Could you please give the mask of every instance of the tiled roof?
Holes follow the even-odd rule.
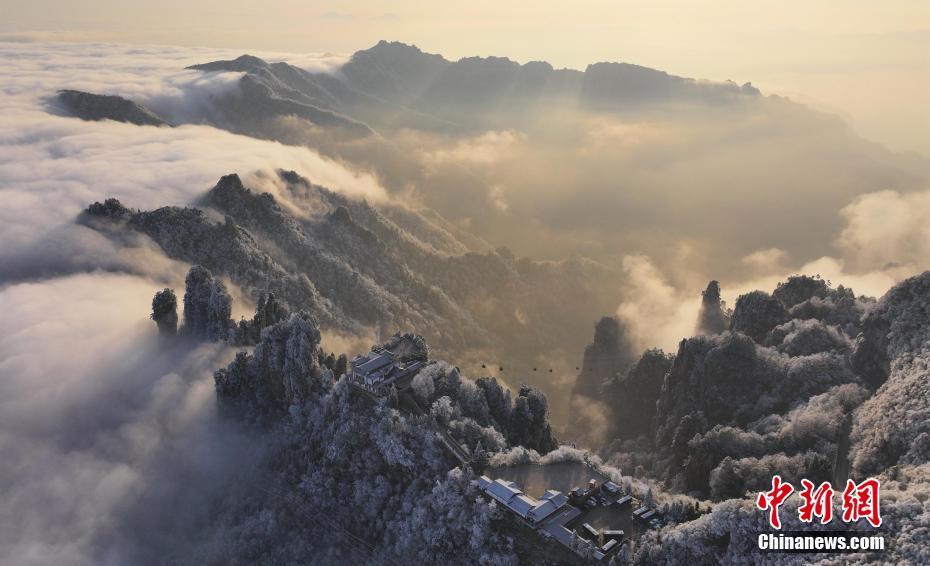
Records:
[[[509,504],[509,507],[524,518],[528,517],[529,513],[538,503],[534,498],[521,493],[512,498]]]
[[[356,370],[361,373],[366,374],[374,371],[390,364],[394,361],[390,354],[384,353],[385,354],[380,354],[357,366],[356,365]]]
[[[523,493],[511,482],[506,482],[505,480],[497,479],[490,484],[487,489],[488,493],[497,499],[505,503],[509,503],[512,498],[518,494]]]

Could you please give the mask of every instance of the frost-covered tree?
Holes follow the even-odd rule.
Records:
[[[731,319],[730,331],[744,333],[758,343],[762,343],[768,332],[777,326],[789,320],[789,316],[785,307],[775,298],[762,291],[754,291],[738,297]]]
[[[801,523],[798,517],[799,498],[791,496],[780,510],[783,532],[802,531],[806,532],[848,530],[864,535],[881,534],[885,539],[885,549],[882,553],[867,552],[778,554],[777,564],[798,565],[873,564],[877,561],[890,564],[923,564],[930,560],[930,553],[923,541],[930,526],[930,500],[925,496],[930,483],[930,469],[925,465],[920,467],[907,467],[897,470],[894,476],[882,476],[881,507],[883,522],[881,529],[874,529],[864,520],[852,524],[842,523],[835,517],[833,522],[826,525]],[[636,545],[632,563],[644,565],[659,564],[767,564],[773,561],[773,554],[759,549],[757,543],[760,533],[772,532],[764,513],[757,509],[753,498],[729,500],[715,505],[712,511],[694,520],[646,532]]]
[[[558,446],[548,419],[548,402],[544,394],[536,388],[523,385],[515,396],[495,379],[484,377],[474,381],[462,376],[458,369],[444,362],[436,362],[426,366],[416,377],[418,397],[430,390],[425,380],[431,379],[434,386],[428,400],[433,405],[444,397],[449,399],[452,413],[449,417],[449,427],[462,433],[471,444],[480,439],[485,447],[492,449],[503,448],[507,445],[521,445],[545,453]]]
[[[312,392],[322,391],[323,371],[318,363],[320,332],[311,316],[305,313],[291,315],[288,319],[264,329],[261,342],[256,346],[252,355],[241,351],[229,366],[216,372],[215,379],[218,400],[221,408],[227,413],[232,413],[242,420],[267,422],[286,413],[290,406],[301,403]]]
[[[107,198],[103,203],[95,202],[88,206],[85,212],[92,217],[101,217],[115,220],[119,220],[127,218],[131,215],[133,211],[126,207],[116,198]]]
[[[260,342],[262,329],[280,322],[289,316],[288,309],[275,297],[274,293],[262,293],[259,297],[254,317],[249,320],[240,320],[233,333],[232,341],[238,345],[251,345]],[[333,370],[334,363],[326,366]]]
[[[825,352],[847,353],[852,349],[852,342],[839,328],[825,324],[819,320],[815,319],[801,320],[795,319],[791,321],[776,327],[769,333],[764,341],[764,345],[773,346],[780,352],[786,353],[790,356],[805,356]]]
[[[790,307],[791,320],[770,330],[764,342],[771,347],[755,346],[755,353],[722,339],[706,351],[707,341],[686,340],[675,361],[691,368],[685,381],[673,367],[660,406],[660,414],[674,406],[688,407],[684,418],[668,420],[664,434],[677,422],[674,444],[681,451],[688,488],[699,492],[706,484],[713,499],[735,498],[716,504],[712,512],[692,521],[647,532],[635,549],[634,564],[762,562],[768,559],[758,551],[754,539],[765,530],[764,515],[757,510],[751,495],[768,487],[775,472],[795,484],[802,477],[816,481],[833,480],[845,456],[842,451],[850,418],[853,424],[849,440],[852,479],[874,476],[882,480],[882,532],[887,542],[882,562],[923,563],[930,559],[926,546],[917,542],[930,526],[930,500],[925,496],[930,480],[930,388],[924,387],[930,373],[930,272],[900,283],[877,302],[853,296],[850,290],[840,287],[834,290],[817,278],[793,278],[776,290],[776,299]],[[702,397],[709,381],[722,379],[739,366],[746,382],[758,384],[754,402],[735,403],[729,416],[704,402],[688,404],[685,400]],[[836,525],[799,525],[794,497],[781,512],[784,530],[836,529]],[[792,563],[836,564],[838,556],[826,555],[784,555],[779,562]],[[874,563],[875,554],[846,554],[839,557],[846,564]],[[848,356],[851,336],[860,328],[853,356]],[[868,533],[873,529],[862,520],[851,528]],[[673,395],[680,384],[682,397]]]
[[[500,533],[508,518],[478,491],[471,470],[458,468],[436,433],[437,424],[454,426],[468,421],[457,401],[444,395],[433,403],[433,417],[403,412],[386,399],[374,402],[354,391],[345,379],[333,380],[330,369],[320,369],[319,360],[329,359],[318,349],[319,333],[309,315],[295,315],[264,330],[253,355],[241,353],[231,365],[215,374],[220,408],[240,422],[262,422],[266,431],[268,456],[265,462],[263,498],[225,502],[220,541],[207,547],[206,562],[313,563],[347,562],[382,563],[516,564],[517,544]],[[457,390],[479,391],[473,382],[449,371]],[[483,437],[468,445],[486,445]]]
[[[926,434],[930,432],[930,271],[898,284],[885,295],[871,313],[865,327],[869,329],[881,329],[885,331],[865,330],[856,347],[860,357],[873,356],[868,363],[860,359],[858,367],[872,371],[872,384],[877,383],[881,375],[887,376],[872,398],[865,402],[855,416],[852,433],[851,461],[855,476],[873,474],[901,462],[920,464],[927,462]]]
[[[829,294],[828,283],[818,276],[795,275],[789,277],[786,282],[779,282],[772,295],[777,300],[788,309],[815,297],[824,298]]]
[[[184,331],[188,336],[212,340],[224,340],[228,338],[230,328],[231,298],[223,283],[213,277],[212,273],[204,267],[198,265],[191,268],[185,280],[184,311]]]
[[[392,352],[398,360],[407,363],[418,361],[427,361],[429,358],[429,347],[423,337],[419,335],[411,333],[397,333],[384,343],[383,342],[382,347]]]
[[[524,385],[520,390],[514,401],[514,406],[510,416],[508,435],[511,443],[528,447],[544,453],[555,449],[557,445],[553,436],[548,419],[548,403],[544,394],[536,388]]]
[[[813,402],[815,398],[845,384],[856,387],[863,382],[850,369],[846,356],[829,352],[793,357],[756,344],[745,335],[725,333],[714,337],[702,336],[683,341],[667,378],[657,404],[655,445],[658,458],[656,472],[670,481],[679,482],[681,486],[707,494],[709,473],[725,458],[760,457],[790,450],[790,455],[811,450],[832,460],[839,432],[833,427],[824,430],[833,432],[826,443],[812,437],[809,444],[789,445],[789,437],[768,436],[766,441],[744,442],[743,430],[751,436],[753,430],[767,431],[793,409]],[[740,440],[733,451],[716,452],[699,440],[718,426],[732,428]],[[865,398],[857,393],[854,403],[844,404],[842,412],[834,413],[838,423]]]
[[[419,401],[424,402],[428,402],[435,390],[434,381],[430,374],[421,372],[411,380],[411,388],[416,395]]]

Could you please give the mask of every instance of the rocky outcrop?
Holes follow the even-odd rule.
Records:
[[[235,329],[234,342],[240,345],[255,344],[260,341],[262,330],[266,327],[276,324],[290,316],[287,308],[275,297],[274,293],[262,293],[259,298],[254,316],[250,320],[241,319]]]
[[[151,318],[155,321],[160,335],[165,338],[171,338],[176,336],[178,328],[177,299],[173,290],[169,288],[165,288],[164,290],[156,293],[153,298]]]
[[[613,379],[632,365],[636,358],[626,327],[617,317],[603,317],[595,326],[594,338],[592,343],[585,348],[582,365],[573,390],[573,394],[596,398],[600,396],[602,386],[605,381]]]
[[[239,226],[231,216],[220,222],[214,222],[199,208],[165,207],[150,211],[131,211],[114,199],[108,199],[105,204],[95,203],[86,210],[90,226],[103,230],[111,229],[105,222],[115,222],[117,228],[126,228],[149,236],[169,257],[195,265],[201,265],[215,275],[228,277],[258,301],[262,293],[272,292],[285,306],[298,305],[320,319],[334,324],[337,328],[354,331],[360,328],[352,325],[350,317],[334,318],[342,312],[323,298],[305,274],[290,272],[264,249],[249,232]],[[337,320],[342,320],[344,325],[337,327]]]
[[[725,305],[721,299],[719,283],[713,279],[702,293],[702,301],[698,317],[698,321],[696,327],[696,334],[718,334],[728,329],[730,325],[729,315],[726,311]]]
[[[108,198],[102,203],[96,202],[88,206],[86,213],[91,217],[104,218],[114,220],[126,219],[132,215],[132,211],[121,204],[119,200],[115,198]]]
[[[211,340],[227,340],[231,327],[231,297],[222,282],[215,279],[210,271],[199,265],[191,268],[185,280],[184,311],[184,331],[186,335],[197,338]]]
[[[59,104],[76,117],[90,121],[111,120],[139,125],[166,126],[170,124],[146,108],[132,101],[119,96],[96,94],[73,90],[60,90],[56,99]]]
[[[222,411],[243,420],[268,423],[285,414],[290,406],[306,400],[311,393],[319,394],[323,388],[321,380],[323,373],[318,361],[320,357],[319,345],[321,336],[315,321],[306,313],[290,315],[287,319],[264,329],[260,342],[251,354],[240,352],[232,363],[216,372],[214,377],[219,405]]]
[[[274,293],[262,293],[259,298],[254,316],[249,319],[242,318],[237,324],[230,319],[231,298],[223,282],[217,279],[203,266],[195,265],[188,272],[184,297],[184,323],[179,333],[188,339],[228,343],[235,346],[251,346],[260,342],[263,329],[288,318],[289,313],[285,306],[275,298]],[[173,290],[168,287],[153,296],[151,318],[156,322],[160,335],[164,338],[171,338],[178,334],[177,298]],[[336,360],[333,355],[333,362],[327,367],[335,368]]]
[[[602,399],[607,403],[613,417],[614,436],[623,439],[631,439],[641,435],[653,436],[656,407],[666,373],[671,369],[674,357],[666,354],[662,350],[652,349],[645,352],[639,360],[625,372],[604,383]]]
[[[219,97],[214,101],[225,125],[233,130],[256,135],[266,133],[274,129],[275,120],[286,117],[296,117],[307,121],[319,127],[340,131],[349,138],[365,137],[373,134],[372,129],[361,121],[348,116],[341,111],[346,104],[358,96],[331,75],[310,73],[302,69],[283,63],[270,64],[256,57],[244,55],[234,60],[220,61],[192,66],[188,69],[213,72],[218,71],[231,71],[245,73],[239,80],[237,90]]]

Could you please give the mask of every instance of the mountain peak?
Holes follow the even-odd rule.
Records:
[[[398,65],[402,66],[423,65],[448,65],[449,61],[440,55],[425,52],[415,45],[396,41],[380,40],[377,44],[367,49],[355,52],[344,68],[348,66],[373,62],[380,66],[394,67]]]
[[[382,39],[377,44],[366,50],[359,51],[358,53],[378,51],[383,52],[383,51],[408,52],[420,54],[424,53],[418,46],[398,41],[390,41]]]
[[[244,186],[240,178],[236,173],[222,176],[217,183],[204,197],[204,203],[223,209],[231,205],[252,194],[251,190]]]
[[[243,54],[235,59],[217,61],[201,64],[191,65],[186,69],[206,71],[222,71],[245,72],[253,72],[269,67],[268,63],[261,58],[247,54]]]

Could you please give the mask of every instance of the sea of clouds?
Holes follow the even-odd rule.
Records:
[[[308,149],[232,134],[203,124],[148,128],[112,122],[87,122],[64,115],[52,100],[58,88],[127,96],[178,124],[209,112],[210,97],[236,88],[238,73],[202,73],[183,70],[187,65],[238,56],[240,52],[212,49],[82,43],[0,42],[0,253],[0,507],[0,563],[31,564],[122,563],[136,545],[146,546],[173,533],[158,530],[196,516],[198,503],[229,481],[229,462],[247,463],[256,456],[253,444],[234,431],[217,430],[211,374],[234,354],[224,347],[179,345],[167,351],[160,349],[146,311],[153,292],[165,286],[180,288],[187,266],[171,260],[143,239],[126,248],[73,221],[88,204],[111,196],[140,209],[189,204],[226,174],[292,169],[329,188],[376,202],[390,198],[378,180]],[[930,266],[930,191],[899,191],[876,185],[875,190],[836,202],[838,230],[832,231],[829,254],[797,261],[799,234],[792,234],[792,250],[767,246],[732,260],[743,264],[738,276],[723,277],[724,293],[731,305],[737,294],[756,288],[770,290],[790,272],[816,273],[866,294],[879,295],[896,281]],[[692,333],[706,273],[685,274],[707,254],[684,238],[660,258],[624,250],[620,265],[629,278],[616,314],[629,322],[641,347],[660,346],[673,351],[679,339]],[[449,161],[504,171],[491,205],[503,213],[522,213],[529,223],[557,225],[559,215],[588,218],[596,191],[566,208],[560,195],[533,197],[527,181],[509,178],[513,171],[526,171],[522,133],[496,132],[424,152],[423,160],[439,168]],[[589,146],[593,149],[634,139],[631,162],[647,157],[645,150],[670,151],[674,143],[648,131],[592,131],[587,136],[610,138]],[[285,59],[324,73],[338,67],[345,57],[256,53],[271,61]],[[584,237],[609,247],[612,230]],[[724,215],[695,224],[741,221]],[[785,222],[790,230],[804,230],[803,222]],[[534,161],[550,153],[533,148]],[[682,222],[690,204],[680,203]],[[580,181],[568,172],[565,185]]]
[[[335,190],[377,201],[383,193],[376,181],[323,158],[311,150],[238,136],[208,126],[144,127],[112,122],[88,122],[63,115],[52,100],[58,89],[69,88],[129,97],[178,122],[214,94],[236,87],[237,73],[206,74],[183,70],[189,64],[238,55],[224,50],[96,44],[0,43],[0,251],[0,464],[0,564],[119,564],[162,537],[183,540],[183,528],[197,517],[199,503],[223,488],[233,471],[247,468],[255,447],[232,430],[219,430],[214,414],[213,372],[235,353],[222,346],[180,344],[167,350],[160,348],[147,312],[153,292],[165,286],[182,287],[187,266],[166,258],[158,248],[143,240],[122,247],[74,221],[87,204],[113,196],[137,209],[189,204],[225,174],[294,169]],[[302,56],[301,64],[320,72],[335,67],[342,58],[327,56]]]

